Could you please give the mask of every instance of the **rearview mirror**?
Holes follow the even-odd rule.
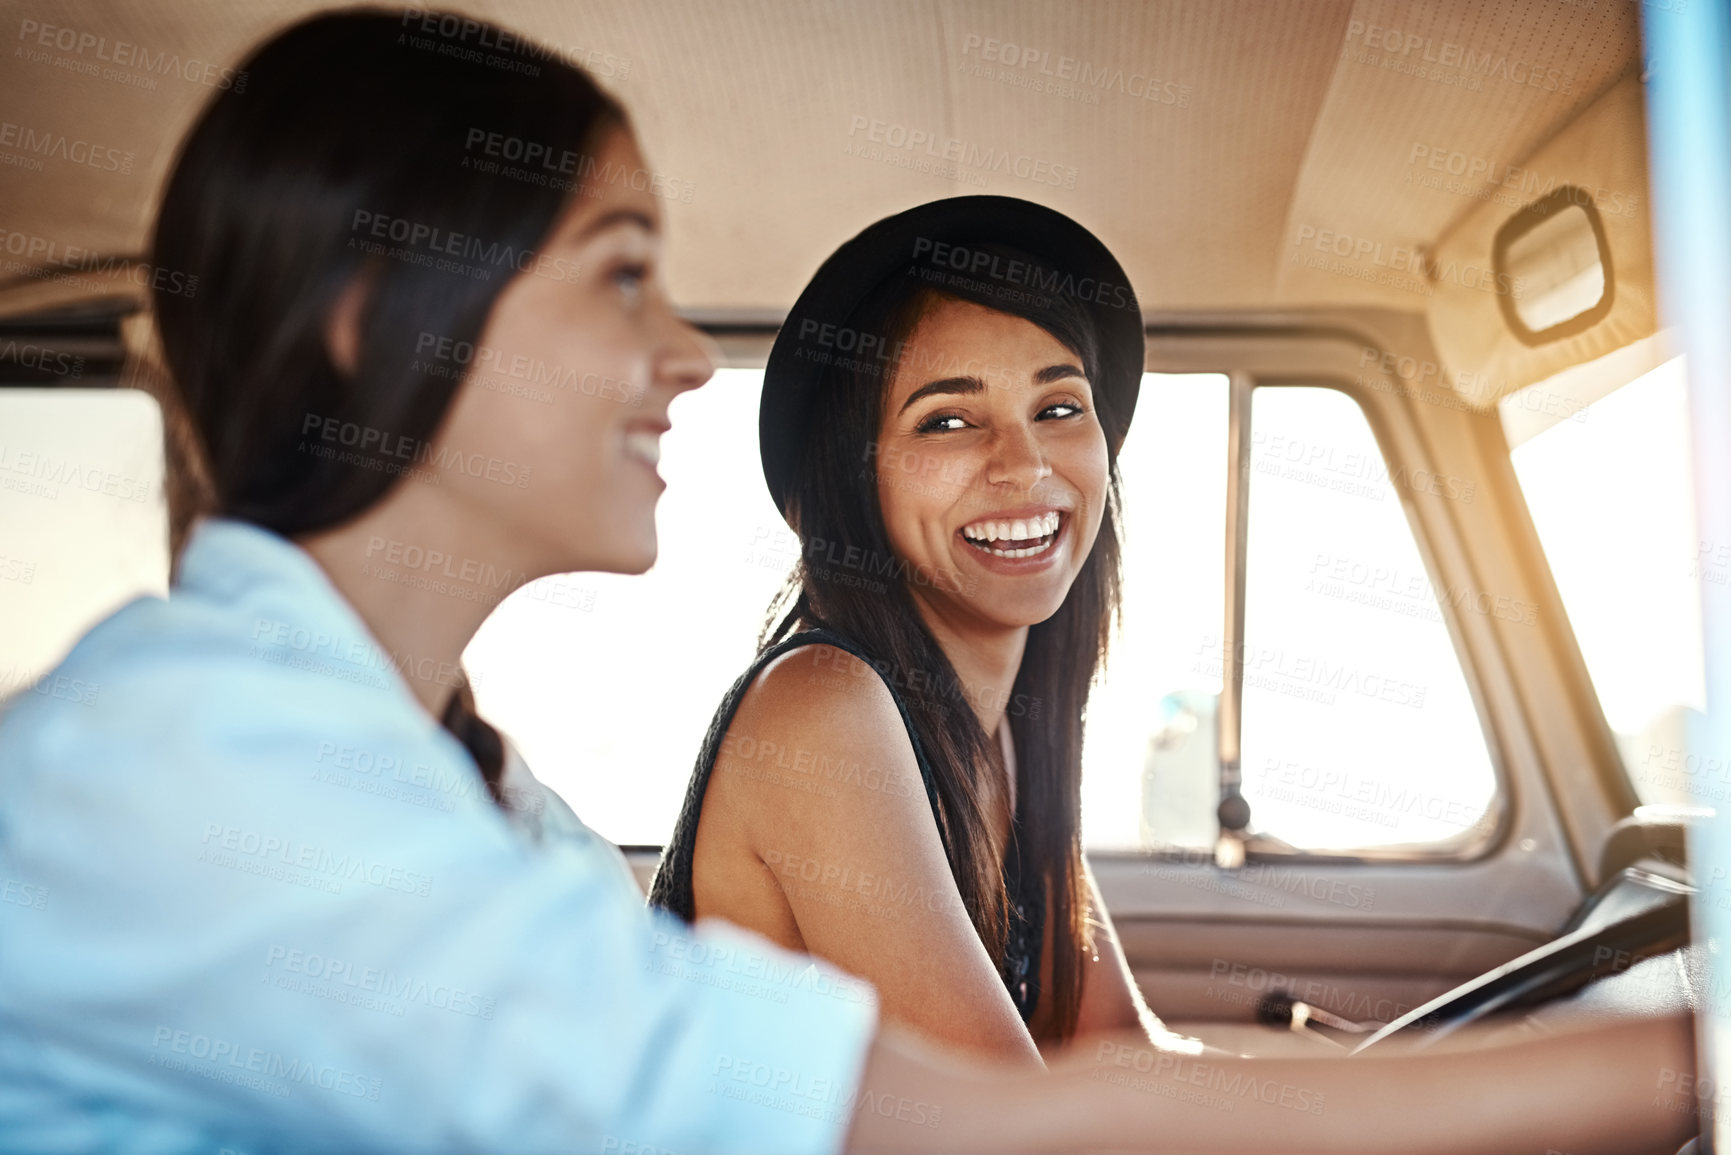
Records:
[[[1504,319],[1519,340],[1530,346],[1551,342],[1583,331],[1609,314],[1615,291],[1611,259],[1602,221],[1589,192],[1576,186],[1563,186],[1516,213],[1496,232],[1492,254],[1499,302]]]

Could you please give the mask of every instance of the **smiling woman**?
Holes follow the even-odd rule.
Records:
[[[861,973],[878,987],[886,1015],[954,1046],[1025,1059],[1088,1031],[1122,1027],[1165,1035],[1138,995],[1080,852],[1081,717],[1118,603],[1117,458],[1141,382],[1142,335],[1134,295],[1112,255],[1076,222],[1028,201],[975,196],[925,205],[872,226],[825,263],[784,326],[765,376],[762,449],[769,486],[805,547],[787,591],[792,604],[717,714],[651,898],[687,918],[716,914]],[[824,781],[818,791],[767,769],[761,751],[798,750]],[[821,862],[815,887],[793,863]]]

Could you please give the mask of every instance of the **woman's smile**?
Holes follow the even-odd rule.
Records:
[[[1061,553],[1061,541],[1070,520],[1066,511],[1047,507],[1000,511],[975,519],[959,529],[957,535],[965,545],[964,554],[1002,573],[1022,573],[1052,565]]]
[[[671,428],[670,423],[663,421],[658,422],[640,421],[626,426],[623,436],[623,449],[626,457],[646,467],[665,488],[665,482],[660,476],[658,469],[661,454],[660,443],[661,435]]]

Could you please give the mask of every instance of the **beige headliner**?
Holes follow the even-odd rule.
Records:
[[[1306,230],[1334,229],[1394,247],[1430,244],[1479,202],[1471,196],[1408,184],[1415,144],[1516,165],[1639,59],[1634,5],[1607,0],[1436,3],[1244,0],[1077,4],[928,0],[867,4],[669,0],[469,3],[466,9],[585,53],[633,111],[654,167],[690,189],[689,203],[669,201],[670,281],[685,307],[783,311],[827,252],[871,220],[922,200],[980,190],[1040,199],[1083,220],[1120,255],[1148,311],[1338,304],[1422,308],[1423,296],[1291,261]],[[136,153],[130,175],[99,172],[51,157],[39,172],[0,167],[0,227],[105,252],[141,252],[156,192],[178,140],[210,88],[169,75],[148,91],[24,56],[29,20],[220,64],[234,64],[259,37],[321,4],[27,0],[10,6],[13,49],[0,76],[0,119]],[[961,149],[1005,151],[1076,171],[1072,189],[967,166],[971,179],[952,179],[846,153],[868,136],[857,117],[957,140]],[[1034,48],[1054,71],[1067,56],[1108,78],[1096,104],[1021,86],[1042,78],[1037,63],[972,76],[988,38]],[[1391,43],[1403,68],[1465,52],[1487,62],[1477,90],[1384,67]],[[10,267],[0,309],[42,300],[44,286],[19,283]],[[1384,47],[1379,64],[1360,58],[1376,34]],[[1131,96],[1152,80],[1160,100]],[[1453,81],[1472,74],[1443,65]]]

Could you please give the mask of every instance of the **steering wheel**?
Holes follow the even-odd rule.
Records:
[[[1689,942],[1688,900],[1686,894],[1673,894],[1637,914],[1602,926],[1587,926],[1564,935],[1434,999],[1380,1028],[1353,1051],[1354,1056],[1385,1040],[1396,1037],[1416,1051],[1424,1049],[1463,1028],[1497,1014],[1552,1000],[1572,993],[1598,979],[1627,969],[1640,960],[1674,950]]]

